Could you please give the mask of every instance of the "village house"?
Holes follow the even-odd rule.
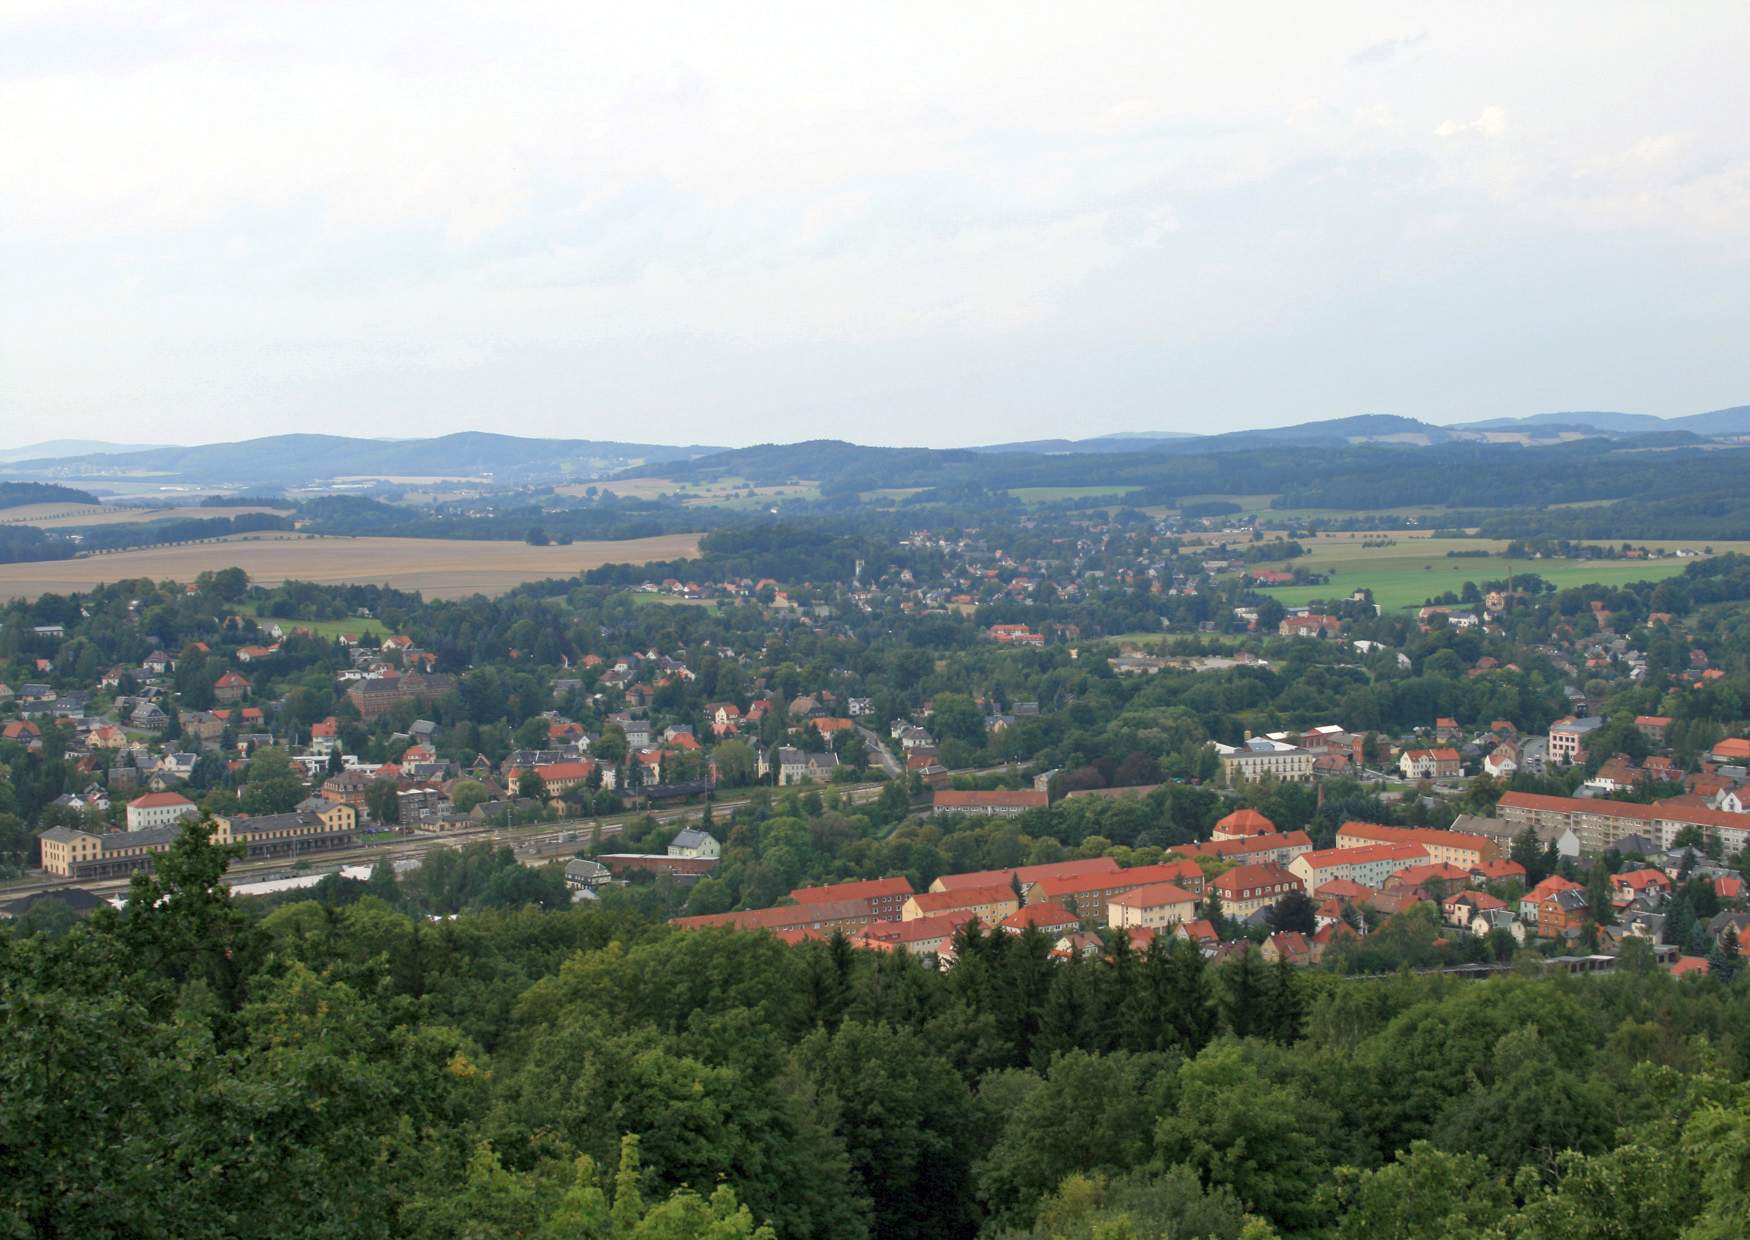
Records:
[[[683,828],[667,845],[667,854],[672,857],[706,858],[715,859],[721,857],[721,846],[717,839],[708,832],[694,828]]]

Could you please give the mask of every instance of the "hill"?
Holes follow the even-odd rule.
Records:
[[[97,505],[100,500],[87,492],[59,485],[30,482],[0,482],[0,510],[40,504]]]
[[[317,434],[291,434],[227,443],[15,461],[5,467],[12,476],[96,479],[138,476],[189,483],[240,486],[295,486],[345,477],[478,478],[501,482],[594,477],[650,461],[685,460],[714,449],[579,439],[535,439],[483,432],[464,432],[427,439],[386,440]]]
[[[121,444],[103,441],[66,439],[48,441],[7,449],[0,449],[0,463],[24,460],[78,456],[107,455],[141,451],[162,446],[150,444]]]

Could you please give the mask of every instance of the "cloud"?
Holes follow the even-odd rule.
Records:
[[[1351,55],[1350,62],[1359,65],[1366,65],[1382,63],[1414,49],[1428,42],[1428,32],[1424,30],[1409,35],[1385,39],[1365,47]]]
[[[1438,137],[1445,138],[1473,132],[1486,137],[1498,137],[1507,130],[1507,110],[1499,105],[1489,105],[1476,118],[1467,122],[1448,120],[1437,126],[1433,132]]]

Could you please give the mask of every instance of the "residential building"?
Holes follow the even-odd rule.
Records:
[[[1313,778],[1315,754],[1297,746],[1263,737],[1252,737],[1239,746],[1215,745],[1224,780],[1230,786],[1261,781],[1268,777],[1287,782],[1310,782]]]
[[[1242,808],[1227,815],[1218,821],[1211,830],[1211,839],[1216,841],[1238,839],[1277,834],[1277,829],[1274,823],[1262,814],[1252,808]]]
[[[908,879],[902,875],[888,878],[856,881],[795,889],[790,892],[791,899],[800,904],[839,903],[854,900],[863,900],[875,921],[898,921],[902,919],[905,902],[915,893]]]
[[[126,810],[127,829],[131,832],[172,826],[187,818],[197,818],[201,815],[198,807],[188,799],[174,792],[155,792],[142,795],[129,803]]]
[[[1639,715],[1634,718],[1634,725],[1654,746],[1663,746],[1666,742],[1668,731],[1673,721],[1671,717],[1655,715]]]
[[[1431,862],[1449,864],[1465,869],[1496,858],[1500,853],[1495,842],[1481,835],[1424,828],[1403,828],[1351,821],[1341,826],[1335,838],[1338,848],[1352,848],[1381,844],[1409,844],[1421,847],[1426,851]]]
[[[1197,896],[1184,888],[1171,883],[1159,883],[1137,888],[1114,897],[1108,904],[1108,925],[1116,930],[1138,927],[1160,929],[1195,919]]]
[[[715,859],[721,857],[721,846],[714,836],[703,830],[692,828],[686,828],[679,832],[668,844],[667,853],[672,857],[708,858]]]
[[[908,920],[890,920],[878,921],[865,926],[853,936],[853,942],[866,946],[884,945],[916,955],[941,954],[952,942],[960,928],[975,919],[975,915],[964,910]]]
[[[1605,720],[1600,716],[1568,717],[1551,725],[1548,736],[1548,761],[1554,763],[1566,763],[1571,764],[1585,759],[1584,738],[1604,725]]]
[[[902,908],[902,920],[908,921],[950,913],[968,912],[991,924],[997,924],[1022,906],[1012,885],[1000,883],[992,885],[921,893],[908,898]]]
[[[833,752],[807,752],[793,747],[785,746],[777,750],[778,783],[785,786],[829,781],[839,765],[839,760]]]
[[[1719,840],[1725,855],[1734,855],[1750,844],[1750,814],[1735,814],[1693,805],[1658,803],[1650,805],[1596,798],[1567,798],[1509,791],[1499,801],[1496,812],[1516,832],[1530,826],[1542,838],[1547,834],[1572,830],[1582,853],[1596,856],[1608,851],[1629,836],[1641,834],[1666,850],[1674,846],[1676,836],[1690,825]]]
[[[1381,888],[1392,874],[1430,859],[1427,850],[1420,845],[1407,843],[1384,843],[1350,848],[1338,847],[1299,854],[1288,863],[1287,868],[1300,879],[1308,892],[1316,892],[1333,881],[1346,880],[1371,889]]]
[[[215,701],[226,704],[236,703],[248,697],[251,686],[249,681],[235,670],[226,672],[218,678],[213,687],[213,696]]]
[[[1223,913],[1230,918],[1243,919],[1262,909],[1270,907],[1290,892],[1304,890],[1301,882],[1292,872],[1280,865],[1270,862],[1240,865],[1216,877],[1208,886],[1220,896]]]
[[[1001,921],[998,928],[1005,933],[1020,934],[1029,929],[1036,929],[1045,934],[1054,941],[1063,934],[1080,929],[1080,918],[1074,913],[1060,905],[1047,901],[1026,904]]]
[[[1117,897],[1145,886],[1170,883],[1201,897],[1205,882],[1202,869],[1192,860],[1178,860],[1151,865],[1072,876],[1059,876],[1034,880],[1024,888],[1027,901],[1047,900],[1058,903],[1075,912],[1085,922],[1092,925],[1109,925],[1111,901]]]
[[[996,885],[1018,884],[1023,891],[1032,884],[1052,879],[1120,874],[1121,868],[1113,858],[1103,857],[1080,859],[1011,868],[942,875],[934,880],[929,890],[939,892]]]
[[[1450,747],[1414,748],[1405,750],[1399,760],[1400,770],[1406,779],[1457,778],[1461,773],[1461,763],[1458,751]]]
[[[1179,856],[1191,858],[1206,857],[1243,862],[1268,862],[1286,867],[1295,857],[1312,849],[1311,839],[1306,832],[1297,830],[1273,835],[1256,836],[1240,839],[1213,841],[1192,845],[1175,846],[1170,852]]]
[[[840,930],[850,933],[868,927],[874,921],[864,900],[852,900],[780,906],[772,908],[673,918],[670,924],[689,929],[724,927],[778,931],[810,930],[825,934]]]

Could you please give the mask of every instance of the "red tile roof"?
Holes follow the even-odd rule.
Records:
[[[174,792],[152,792],[141,795],[129,803],[130,807],[147,808],[182,806],[192,806],[193,802],[179,794]]]
[[[908,896],[913,894],[912,884],[903,875],[886,878],[854,881],[794,889],[789,896],[799,904],[806,904],[897,896]]]
[[[1012,877],[1018,879],[1023,886],[1048,879],[1099,874],[1115,874],[1122,868],[1109,856],[1002,869],[943,875],[936,880],[944,889],[951,890],[1008,883]]]
[[[1114,897],[1112,903],[1128,908],[1154,908],[1176,904],[1195,903],[1197,897],[1192,893],[1172,883],[1158,883],[1133,890]]]

